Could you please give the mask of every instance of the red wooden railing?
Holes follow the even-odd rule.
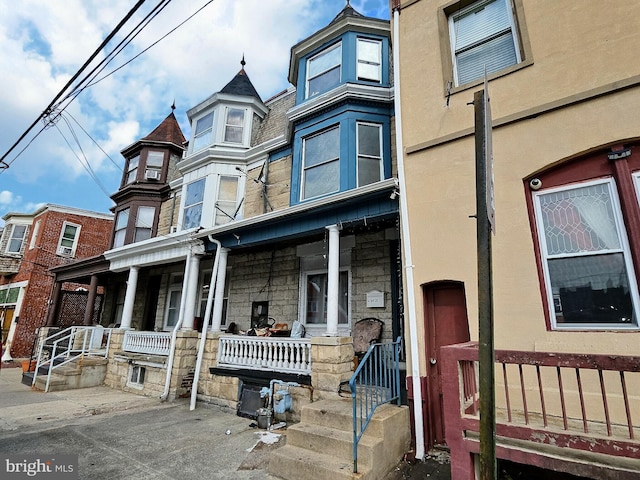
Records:
[[[640,357],[496,350],[495,354],[496,402],[496,451],[499,458],[595,478],[640,479]],[[479,452],[479,435],[478,348],[475,342],[442,347],[442,365],[446,439],[451,450],[452,480],[474,479],[473,455]]]

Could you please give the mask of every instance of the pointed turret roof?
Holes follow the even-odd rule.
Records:
[[[346,5],[338,15],[333,19],[331,23],[334,23],[346,17],[363,17],[365,16],[358,12],[350,5],[350,0],[347,0]]]
[[[243,56],[241,63],[242,66],[240,71],[235,76],[220,92],[221,93],[237,95],[250,96],[257,98],[261,103],[262,100],[249,78],[244,69],[246,63]]]
[[[153,131],[140,140],[166,142],[175,144],[181,146],[185,143],[186,140],[173,112],[175,108],[172,104],[172,111]]]

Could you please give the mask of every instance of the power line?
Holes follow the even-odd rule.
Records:
[[[59,93],[54,98],[41,114],[28,128],[19,138],[0,159],[0,164],[4,170],[10,165],[5,162],[5,159],[19,144],[29,133],[41,119],[49,115],[51,109],[56,102],[73,83],[116,34],[135,12],[144,4],[145,0],[139,0],[136,4],[125,16],[116,27],[105,39],[78,71],[67,83]]]

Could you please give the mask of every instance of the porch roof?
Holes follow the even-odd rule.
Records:
[[[398,214],[398,201],[389,197],[396,187],[395,179],[390,179],[355,190],[341,193],[317,202],[310,202],[237,222],[233,222],[211,231],[200,232],[205,243],[205,251],[212,251],[216,250],[216,245],[208,240],[209,235],[220,241],[223,247],[231,249],[248,248],[270,243],[293,240],[297,238],[324,233],[326,226],[335,224],[347,227],[359,225],[371,225],[386,220],[395,218]]]

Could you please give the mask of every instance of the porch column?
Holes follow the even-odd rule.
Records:
[[[136,266],[130,267],[129,276],[127,282],[127,289],[126,289],[122,316],[120,329],[131,329],[132,316],[137,286],[138,276],[140,267]]]
[[[93,325],[93,319],[95,307],[95,301],[97,294],[98,283],[98,279],[97,275],[92,275],[91,277],[89,290],[84,315],[83,325],[88,326]]]
[[[183,293],[184,306],[184,312],[183,323],[181,329],[182,331],[193,330],[194,326],[195,303],[197,298],[197,294],[199,271],[200,255],[193,254],[189,260],[190,264],[187,269],[186,288],[186,292]]]
[[[339,229],[337,225],[332,225],[326,227],[329,232],[328,263],[327,294],[327,327],[326,336],[337,336],[338,334],[339,278],[340,238]]]
[[[221,247],[219,259],[218,270],[215,286],[215,291],[213,309],[212,325],[211,330],[218,333],[221,329],[222,312],[223,310],[224,292],[226,279],[226,269],[229,249]]]
[[[62,287],[62,282],[55,281],[53,287],[51,295],[48,313],[47,317],[46,326],[54,326],[56,323],[56,319],[58,312],[60,298]]]

